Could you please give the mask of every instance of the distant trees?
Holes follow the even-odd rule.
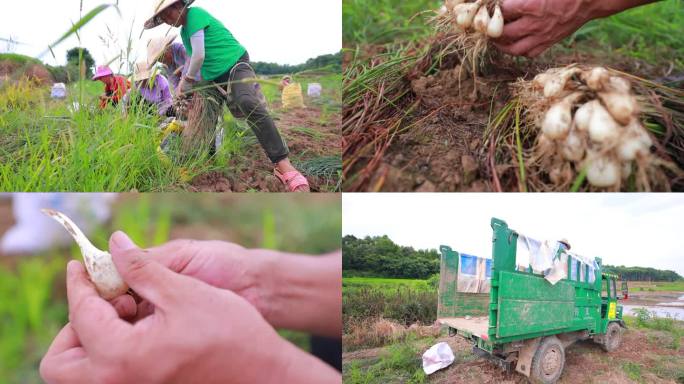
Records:
[[[620,277],[629,281],[675,281],[683,279],[683,277],[674,271],[668,270],[662,270],[644,267],[632,267],[618,266],[604,265],[603,268],[604,272],[615,274],[620,276]]]
[[[319,56],[315,58],[309,59],[306,63],[297,65],[283,65],[275,63],[256,62],[251,63],[254,69],[257,74],[266,75],[291,74],[309,70],[313,70],[326,67],[329,67],[331,71],[341,72],[342,52]]]
[[[343,254],[343,269],[345,276],[369,276],[382,277],[426,279],[435,273],[439,273],[440,263],[440,256],[437,250],[416,250],[411,247],[399,246],[386,236],[368,237],[361,239],[349,235],[344,237],[342,246]]]
[[[77,68],[79,67],[80,52],[82,49],[82,56],[83,60],[84,68],[82,69],[84,77],[90,78],[94,75],[92,69],[95,65],[95,61],[92,57],[89,51],[85,48],[76,47],[67,51],[67,66],[73,66]]]
[[[90,53],[86,48],[75,47],[67,51],[66,57],[67,63],[65,66],[46,66],[52,75],[56,82],[68,83],[79,80],[82,77],[89,79],[93,76],[93,69],[95,62]],[[79,52],[82,48],[83,52],[83,66],[79,66]]]

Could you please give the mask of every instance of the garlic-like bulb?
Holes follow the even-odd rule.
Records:
[[[469,3],[459,4],[454,7],[454,11],[457,15],[457,19],[456,21],[458,25],[465,29],[470,27],[472,24],[477,11],[478,11],[480,5],[478,1],[474,3]]]
[[[494,12],[489,23],[487,27],[487,35],[492,38],[496,38],[500,37],[503,33],[504,21],[501,10],[498,4],[494,7]]]
[[[622,125],[625,125],[629,123],[633,116],[637,111],[638,106],[636,100],[631,95],[612,92],[608,92],[604,93],[600,93],[599,96],[608,111],[616,121]]]
[[[613,159],[598,155],[595,153],[591,153],[588,157],[589,163],[587,167],[587,179],[591,185],[602,188],[614,186],[620,181],[620,165]]]
[[[608,112],[599,102],[594,105],[589,124],[589,133],[591,140],[601,143],[610,143],[619,137],[620,128],[613,118]]]
[[[482,5],[479,9],[473,21],[473,28],[477,31],[486,35],[488,26],[490,21],[490,17],[486,5]]]
[[[97,248],[90,242],[79,228],[65,215],[60,212],[49,209],[43,209],[42,212],[51,217],[61,224],[71,235],[79,246],[84,259],[84,263],[87,271],[92,281],[101,297],[107,300],[113,299],[124,294],[128,291],[128,286],[124,283],[113,262],[110,254]]]

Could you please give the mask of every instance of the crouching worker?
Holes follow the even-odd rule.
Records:
[[[95,81],[99,80],[105,84],[105,93],[100,96],[100,109],[105,109],[108,105],[117,106],[119,102],[127,92],[130,87],[130,82],[125,77],[113,74],[112,70],[107,66],[99,66],[93,79]]]
[[[305,177],[295,169],[289,160],[289,151],[267,110],[260,100],[259,90],[254,86],[255,72],[249,64],[249,56],[246,50],[225,27],[222,23],[202,8],[188,6],[195,0],[157,0],[153,17],[146,22],[145,28],[149,29],[165,23],[171,26],[180,27],[183,44],[190,58],[187,73],[180,81],[179,88],[180,93],[187,94],[192,92],[193,88],[204,89],[210,93],[215,93],[221,104],[227,103],[232,114],[238,118],[245,117],[250,127],[256,135],[262,147],[275,167],[274,173],[287,187],[292,192],[309,192],[309,184]],[[204,82],[197,84],[199,80],[191,75],[200,70]]]
[[[182,43],[174,42],[178,34],[170,34],[163,37],[154,38],[149,41],[147,50],[149,65],[151,66],[158,62],[164,64],[168,70],[166,76],[172,91],[177,90],[181,79],[186,76],[189,64],[186,51]],[[199,70],[190,77],[197,79],[201,78]]]
[[[145,110],[163,117],[170,117],[174,116],[174,111],[172,107],[173,101],[167,80],[163,75],[159,74],[154,75],[146,62],[140,62],[135,65],[135,70],[133,78],[135,88],[128,91],[123,99],[124,111],[126,111],[133,105],[140,102]]]

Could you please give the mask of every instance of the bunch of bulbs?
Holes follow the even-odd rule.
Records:
[[[631,90],[630,82],[624,78],[616,75],[601,66],[583,70],[574,66],[569,67],[553,69],[538,75],[532,82],[534,89],[542,93],[549,106],[540,120],[541,135],[539,139],[540,145],[554,145],[565,160],[587,167],[587,179],[592,186],[603,188],[614,187],[631,174],[633,162],[648,159],[653,141],[639,119],[639,105]]]
[[[445,4],[440,9],[439,14],[443,15],[452,12],[456,19],[456,23],[462,30],[467,31],[473,30],[491,38],[497,38],[501,36],[503,32],[504,21],[501,9],[498,3],[494,3],[493,10],[491,14],[488,8],[488,4],[484,4],[482,0],[477,0],[473,2],[468,2],[465,0],[445,0]]]

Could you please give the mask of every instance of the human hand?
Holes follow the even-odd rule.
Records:
[[[586,0],[503,0],[501,7],[505,23],[502,37],[495,41],[496,46],[502,51],[513,55],[536,57],[556,43],[573,33],[590,20],[611,15],[632,7],[655,1],[653,0],[604,0],[600,1]]]
[[[299,365],[319,365],[319,374],[313,379],[331,382],[338,375],[330,369],[320,368],[322,363],[305,354],[281,338],[277,334],[248,302],[232,292],[212,287],[196,279],[178,274],[147,257],[146,252],[134,247],[113,253],[113,260],[124,281],[138,294],[154,306],[154,312],[132,324],[121,319],[112,305],[98,296],[82,265],[74,260],[67,267],[67,288],[70,321],[57,336],[42,361],[40,368],[41,376],[49,383],[119,383],[142,382],[146,383],[283,382],[283,377],[297,381],[306,379],[296,376],[305,370]]]
[[[243,297],[265,316],[269,311],[270,306],[266,302],[266,294],[263,290],[262,272],[267,260],[240,246],[232,243],[217,241],[174,240],[163,245],[144,250],[146,257],[159,263],[174,272],[200,280],[214,287],[229,290]],[[144,300],[135,307],[131,307],[131,300],[126,295],[114,300],[113,304],[118,307],[123,317],[132,317],[141,318],[146,316],[155,309],[148,301]],[[110,254],[115,255],[125,250],[138,247],[123,233],[118,231],[112,237],[110,244]]]
[[[338,312],[341,305],[341,254],[315,257],[289,254],[275,251],[256,249],[247,249],[235,244],[219,241],[175,240],[161,246],[145,250],[147,257],[156,261],[175,272],[195,278],[216,287],[229,290],[241,296],[251,303],[273,327],[298,330],[329,337],[339,337],[341,330],[341,317]],[[136,305],[131,296],[125,295],[112,301],[122,316],[134,321],[147,316],[154,311],[154,306],[144,299]],[[122,249],[137,248],[122,232],[113,234],[109,251],[115,256]]]

